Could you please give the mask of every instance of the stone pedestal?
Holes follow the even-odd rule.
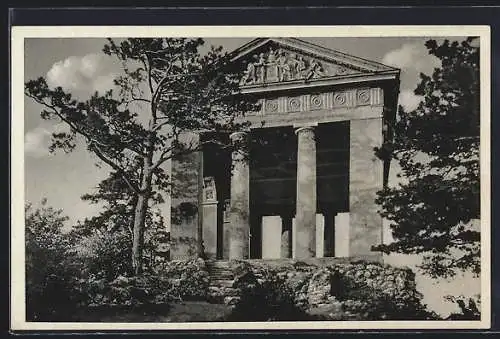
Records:
[[[315,132],[313,126],[297,128],[296,132],[298,139],[297,168],[297,185],[296,208],[296,218],[295,257],[300,259],[315,257],[316,251],[316,217],[317,197],[316,193],[317,189],[316,184],[316,149]]]
[[[202,228],[203,250],[205,256],[210,259],[217,259],[217,214],[218,202],[216,199],[217,195],[215,181],[214,177],[206,177],[203,181],[203,188],[202,219]]]
[[[377,195],[376,193],[383,188],[383,163],[374,153],[374,147],[380,147],[383,141],[382,130],[382,117],[367,119],[350,121],[350,162],[349,185],[349,217],[350,221],[349,234],[349,256],[380,255],[380,253],[371,251],[371,246],[380,244],[382,240],[382,233],[383,229],[382,218],[377,212],[378,207],[375,201]]]
[[[282,223],[282,218],[278,215],[274,215],[272,216],[262,216],[261,223],[261,245],[262,249],[261,254],[262,259],[279,259],[281,256],[281,245]]]
[[[344,212],[342,213],[338,213],[334,218],[334,234],[335,242],[334,251],[335,257],[349,257],[349,247],[350,239],[349,230],[350,226],[349,217],[349,212]]]
[[[232,133],[230,137],[234,147],[232,155],[231,186],[230,216],[229,247],[229,259],[245,259],[249,258],[249,239],[250,229],[249,206],[249,175],[248,152],[248,135],[244,132]]]
[[[204,253],[207,258],[212,259],[216,259],[217,255],[217,207],[218,201],[207,201],[202,203],[203,213],[203,243]]]

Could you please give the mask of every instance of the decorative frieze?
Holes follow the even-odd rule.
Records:
[[[287,110],[289,112],[298,112],[302,110],[303,108],[303,102],[300,97],[294,97],[290,98],[287,98],[288,105]]]
[[[249,59],[244,62],[244,75],[241,81],[241,85],[251,85],[278,82],[282,82],[298,80],[309,80],[323,77],[342,76],[353,73],[359,73],[359,70],[350,69],[343,65],[324,61],[314,57],[298,54],[292,51],[281,48],[275,49],[271,48],[260,53],[252,55]]]
[[[358,89],[356,95],[356,102],[358,106],[369,105],[370,105],[370,89]]]
[[[261,114],[264,115],[290,113],[320,110],[325,110],[345,107],[368,106],[378,106],[383,105],[383,91],[379,88],[361,88],[363,89],[348,90],[337,92],[330,92],[315,94],[311,94],[289,97],[282,97],[267,99],[261,99]]]

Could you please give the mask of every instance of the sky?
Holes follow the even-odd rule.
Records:
[[[29,98],[25,98],[24,104],[25,148],[25,200],[37,205],[44,197],[48,199],[49,205],[62,210],[70,219],[70,224],[96,213],[99,208],[81,200],[82,195],[92,190],[107,175],[107,170],[95,167],[95,158],[87,152],[84,147],[78,147],[71,153],[67,154],[60,152],[49,155],[48,148],[51,133],[66,128],[61,124],[44,121],[40,118],[40,107]],[[101,53],[105,39],[91,38],[32,38],[25,40],[25,52],[24,69],[25,81],[44,76],[50,86],[61,86],[82,99],[95,91],[103,91],[110,88],[113,79],[120,69],[117,62]],[[413,92],[418,82],[420,72],[428,74],[440,64],[435,57],[429,55],[423,43],[431,37],[385,37],[383,38],[305,38],[302,39],[329,48],[401,69],[401,81],[399,103],[408,109],[415,108],[420,100]],[[451,306],[443,303],[442,299],[435,297],[437,286],[442,296],[448,293],[470,295],[479,292],[479,283],[469,284],[469,277],[448,282],[431,282],[423,276],[417,276],[417,282],[425,297],[425,301],[434,309],[441,313],[449,312]],[[247,38],[206,38],[206,48],[211,45],[222,45],[225,51],[230,51],[251,40]],[[391,256],[387,262],[400,265],[414,266],[419,258],[404,256]],[[391,170],[391,182],[395,181],[395,171]]]

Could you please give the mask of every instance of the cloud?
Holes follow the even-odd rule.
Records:
[[[51,68],[47,73],[46,77],[49,86],[54,87],[59,86],[66,90],[71,92],[76,95],[88,95],[96,91],[102,92],[108,90],[114,86],[113,80],[116,75],[116,71],[115,66],[109,57],[101,54],[88,54],[82,57],[72,56],[53,64]]]
[[[440,63],[439,59],[429,54],[427,49],[423,43],[408,43],[402,45],[400,48],[393,50],[385,54],[382,61],[385,64],[406,70],[411,69],[415,71],[427,73],[431,71],[434,67],[438,67]]]
[[[423,98],[422,96],[418,96],[414,94],[413,90],[402,90],[399,95],[399,104],[403,106],[407,111],[410,111],[416,109]]]
[[[395,49],[385,54],[382,60],[382,63],[401,69],[401,91],[399,97],[399,103],[408,110],[415,109],[422,98],[414,94],[414,90],[420,81],[420,73],[431,75],[435,67],[440,67],[441,63],[439,59],[429,53],[423,41],[422,42],[406,43]]]
[[[51,137],[52,133],[68,132],[69,130],[68,126],[64,123],[60,123],[55,125],[46,127],[44,126],[38,126],[30,131],[26,132],[24,140],[24,146],[25,156],[28,156],[36,158],[41,158],[49,155],[49,146],[51,141]]]

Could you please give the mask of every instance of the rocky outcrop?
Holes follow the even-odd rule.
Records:
[[[328,263],[322,260],[321,264],[308,263],[292,260],[276,262],[261,260],[229,261],[223,264],[226,276],[225,284],[217,279],[210,283],[210,294],[218,296],[218,300],[233,305],[234,309],[251,307],[243,313],[251,317],[254,312],[259,312],[261,317],[265,312],[265,308],[275,308],[277,313],[284,308],[291,307],[305,316],[315,319],[330,320],[355,319],[364,320],[387,319],[425,319],[430,316],[421,303],[421,295],[417,292],[413,273],[408,269],[400,269],[377,263],[366,262],[346,263]],[[260,302],[265,303],[256,311],[251,305]],[[286,318],[281,320],[292,320],[296,318]]]

